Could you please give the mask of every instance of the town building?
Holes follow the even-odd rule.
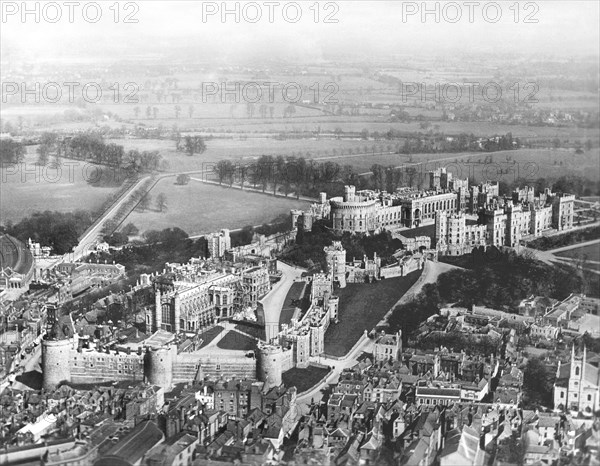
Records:
[[[554,386],[554,408],[561,411],[580,412],[589,417],[600,409],[600,357],[592,353],[588,354],[585,346],[580,354],[576,353],[575,345],[573,345],[569,362],[562,365],[559,360],[556,376],[556,380]]]

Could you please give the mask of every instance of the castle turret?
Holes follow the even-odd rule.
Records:
[[[162,305],[161,292],[160,288],[156,288],[155,293],[155,310],[152,321],[153,326],[152,331],[156,331],[160,329],[162,324]]]
[[[147,383],[165,388],[165,390],[169,390],[172,385],[173,361],[173,350],[170,348],[164,347],[162,348],[150,348],[148,349],[144,359],[144,377]]]
[[[70,352],[72,343],[70,339],[51,339],[42,341],[42,358],[41,362],[43,383],[42,384],[43,388],[47,390],[55,390],[62,382],[71,382],[70,359],[71,359]]]
[[[282,383],[282,369],[283,349],[280,345],[259,344],[258,349],[258,353],[257,376],[259,380],[265,383],[264,390],[266,391],[274,387],[279,387]]]
[[[302,211],[297,209],[294,209],[290,211],[292,227],[293,231],[294,230],[298,228],[298,223],[299,219],[302,215]]]

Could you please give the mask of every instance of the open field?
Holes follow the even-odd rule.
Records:
[[[330,372],[329,369],[309,365],[307,368],[293,368],[283,373],[282,378],[284,385],[287,387],[295,386],[299,394],[311,388]]]
[[[57,168],[52,165],[38,166],[35,163],[37,159],[34,146],[27,146],[27,154],[22,165],[0,167],[0,219],[3,224],[9,221],[15,223],[34,212],[48,210],[64,212],[69,212],[80,209],[93,211],[99,209],[105,201],[118,188],[110,187],[95,187],[87,183],[86,179],[94,179],[97,175],[96,168],[91,164],[79,161],[71,161],[63,160],[61,168]],[[64,165],[67,161],[70,165]]]
[[[582,259],[585,257],[590,261],[600,262],[600,243],[596,243],[598,244],[594,244],[572,249],[566,251],[555,253],[556,256],[563,257],[578,259]]]
[[[290,198],[274,197],[267,194],[246,192],[226,187],[213,186],[192,180],[188,185],[182,186],[175,185],[175,177],[160,180],[150,193],[153,199],[152,209],[144,212],[134,211],[124,220],[123,225],[132,222],[143,232],[149,230],[160,230],[173,227],[179,227],[190,235],[197,235],[209,233],[225,228],[236,229],[248,225],[260,225],[271,221],[281,214],[289,214],[290,209],[307,207],[308,203]],[[168,208],[166,212],[158,212],[153,204],[160,192],[166,195]]]
[[[113,139],[106,141],[125,146],[125,150],[158,150],[169,165],[168,171],[174,173],[182,171],[200,170],[213,162],[225,159],[249,162],[263,155],[285,156],[298,155],[308,158],[320,157],[333,155],[333,149],[337,152],[362,149],[366,146],[370,148],[374,142],[354,140],[318,139],[294,139],[280,140],[266,137],[262,138],[238,138],[232,139],[214,139],[206,141],[207,149],[204,153],[192,156],[175,150],[175,142],[170,140],[130,139]]]
[[[358,340],[365,329],[370,332],[391,308],[417,280],[421,274],[421,271],[415,271],[404,277],[391,278],[370,284],[348,284],[345,288],[336,290],[335,294],[340,297],[339,316],[340,323],[336,324],[332,323],[325,334],[325,353],[334,356],[344,356]]]

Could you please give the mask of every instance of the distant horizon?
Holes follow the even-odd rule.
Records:
[[[201,4],[222,2],[135,2],[139,8],[133,16],[139,23],[123,23],[125,12],[120,12],[119,23],[115,23],[108,4],[103,3],[102,19],[95,23],[88,22],[75,12],[73,24],[67,22],[66,9],[57,24],[46,21],[34,22],[35,16],[27,17],[24,24],[18,13],[3,17],[0,47],[3,61],[71,60],[91,54],[98,61],[127,59],[128,54],[140,55],[158,53],[168,56],[169,50],[180,53],[192,49],[195,57],[212,58],[233,62],[272,59],[304,63],[330,60],[337,56],[378,59],[400,53],[409,56],[466,54],[474,57],[484,54],[523,56],[549,55],[559,58],[600,57],[598,21],[600,4],[594,1],[554,2],[550,1],[522,2],[517,23],[510,3],[502,2],[501,19],[493,24],[474,9],[472,24],[468,20],[465,6],[460,22],[452,23],[444,19],[452,10],[441,10],[453,2],[427,2],[430,8],[440,8],[440,23],[432,15],[423,18],[417,13],[401,18],[407,3],[418,5],[422,2],[357,1],[330,2],[339,9],[328,14],[339,23],[323,24],[327,11],[319,11],[319,22],[315,23],[314,12],[308,3],[302,2],[302,19],[293,24],[274,13],[272,23],[268,23],[266,6],[261,21],[253,24],[241,18],[238,24],[232,16],[224,24],[218,14],[207,16],[203,24]],[[529,4],[537,4],[537,11],[524,9]],[[323,10],[328,2],[318,2]],[[527,17],[536,23],[524,23]],[[242,8],[249,2],[239,2]],[[480,2],[485,6],[493,2]]]

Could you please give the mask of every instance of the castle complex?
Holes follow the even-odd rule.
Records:
[[[175,333],[184,332],[193,333],[221,319],[232,317],[235,312],[251,307],[256,309],[257,301],[271,289],[268,268],[268,261],[264,260],[253,266],[242,265],[217,268],[207,261],[193,259],[187,265],[167,264],[165,273],[154,281],[155,306],[146,309],[146,327],[155,331],[160,329]]]
[[[315,219],[330,218],[333,231],[337,233],[355,233],[372,234],[387,230],[404,230],[435,223],[435,231],[430,247],[442,254],[459,255],[468,253],[480,246],[517,247],[521,239],[541,236],[546,231],[552,229],[560,231],[572,229],[573,225],[575,195],[554,193],[549,189],[536,195],[532,186],[515,190],[510,198],[499,196],[499,183],[490,181],[474,186],[469,186],[468,180],[453,179],[452,174],[442,168],[429,173],[429,187],[425,190],[402,188],[393,193],[366,190],[356,191],[355,186],[345,186],[343,197],[335,197],[329,200],[329,209],[323,207],[326,199],[322,194],[319,204],[314,204],[307,213],[295,210],[291,213],[293,227],[310,230]],[[404,238],[403,241],[420,242],[423,246],[422,237],[414,238]],[[341,284],[338,273],[335,280]]]

